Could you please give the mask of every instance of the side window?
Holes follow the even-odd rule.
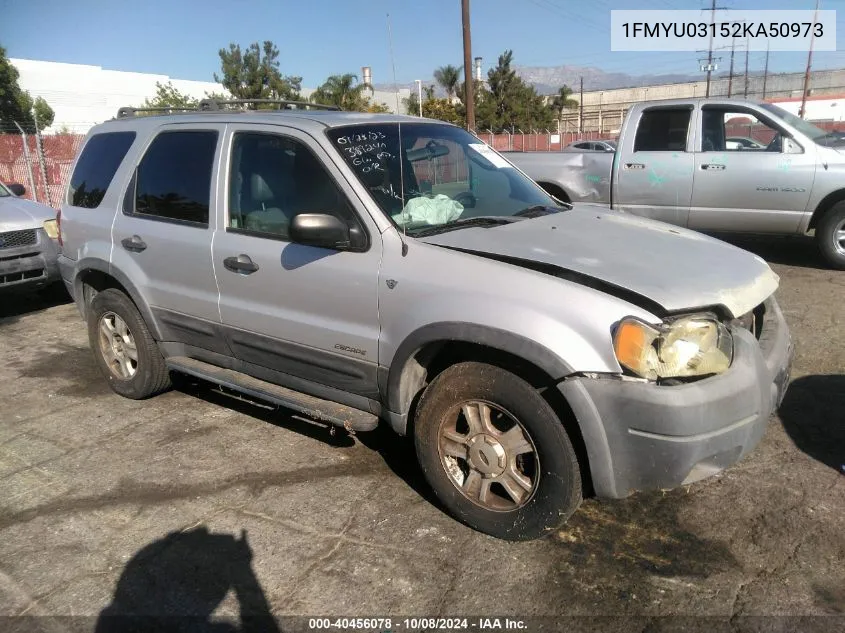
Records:
[[[83,149],[71,178],[66,202],[74,207],[95,208],[99,206],[115,174],[133,142],[136,136],[135,132],[110,132],[93,135],[88,141]]]
[[[233,138],[228,189],[229,212],[228,228],[262,234],[285,240],[289,239],[289,227],[294,216],[301,213],[318,213],[335,215],[349,224],[355,224],[355,217],[346,198],[317,157],[302,143],[290,138],[268,133],[236,133]]]
[[[139,164],[136,175],[134,214],[181,222],[188,222],[208,226],[213,164],[218,135],[216,131],[199,130],[163,131],[153,140]]]
[[[689,127],[692,110],[688,108],[653,108],[645,111],[641,116],[635,139],[634,151],[685,151]]]
[[[702,111],[702,151],[760,151],[781,152],[780,132],[749,112],[735,111],[726,108],[712,107],[705,107]]]

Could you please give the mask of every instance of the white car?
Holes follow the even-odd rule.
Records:
[[[26,290],[44,287],[60,279],[57,261],[59,250],[56,210],[48,206],[19,197],[25,193],[24,186],[17,184],[4,185],[0,182],[0,292],[14,289]]]

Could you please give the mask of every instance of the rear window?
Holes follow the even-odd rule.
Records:
[[[95,208],[100,205],[115,174],[136,136],[135,132],[128,131],[124,132],[113,132],[97,134],[91,137],[84,147],[70,181],[68,196],[68,204],[76,207]]]
[[[658,108],[646,110],[641,116],[635,139],[634,151],[684,151],[686,147],[689,126],[692,110],[686,106],[682,108]]]
[[[212,170],[218,137],[217,131],[190,130],[185,131],[162,132],[152,142],[137,169],[134,214],[160,219],[208,226]]]

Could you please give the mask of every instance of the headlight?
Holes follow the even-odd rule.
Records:
[[[52,239],[57,239],[59,234],[58,226],[56,220],[51,219],[44,222],[43,227],[48,236]]]
[[[733,351],[732,335],[724,325],[706,316],[690,316],[673,321],[657,328],[631,318],[621,321],[614,335],[614,351],[620,364],[641,377],[653,380],[660,378],[699,376],[724,372],[731,366]]]

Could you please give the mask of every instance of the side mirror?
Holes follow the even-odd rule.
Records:
[[[803,154],[803,148],[790,137],[785,137],[783,140],[783,149],[784,153],[789,154]]]
[[[351,246],[350,230],[349,226],[334,215],[313,213],[303,213],[294,216],[290,228],[290,237],[296,243],[312,246],[341,250]]]
[[[18,183],[12,183],[6,186],[12,194],[19,197],[24,196],[26,192],[26,190],[24,186]]]

